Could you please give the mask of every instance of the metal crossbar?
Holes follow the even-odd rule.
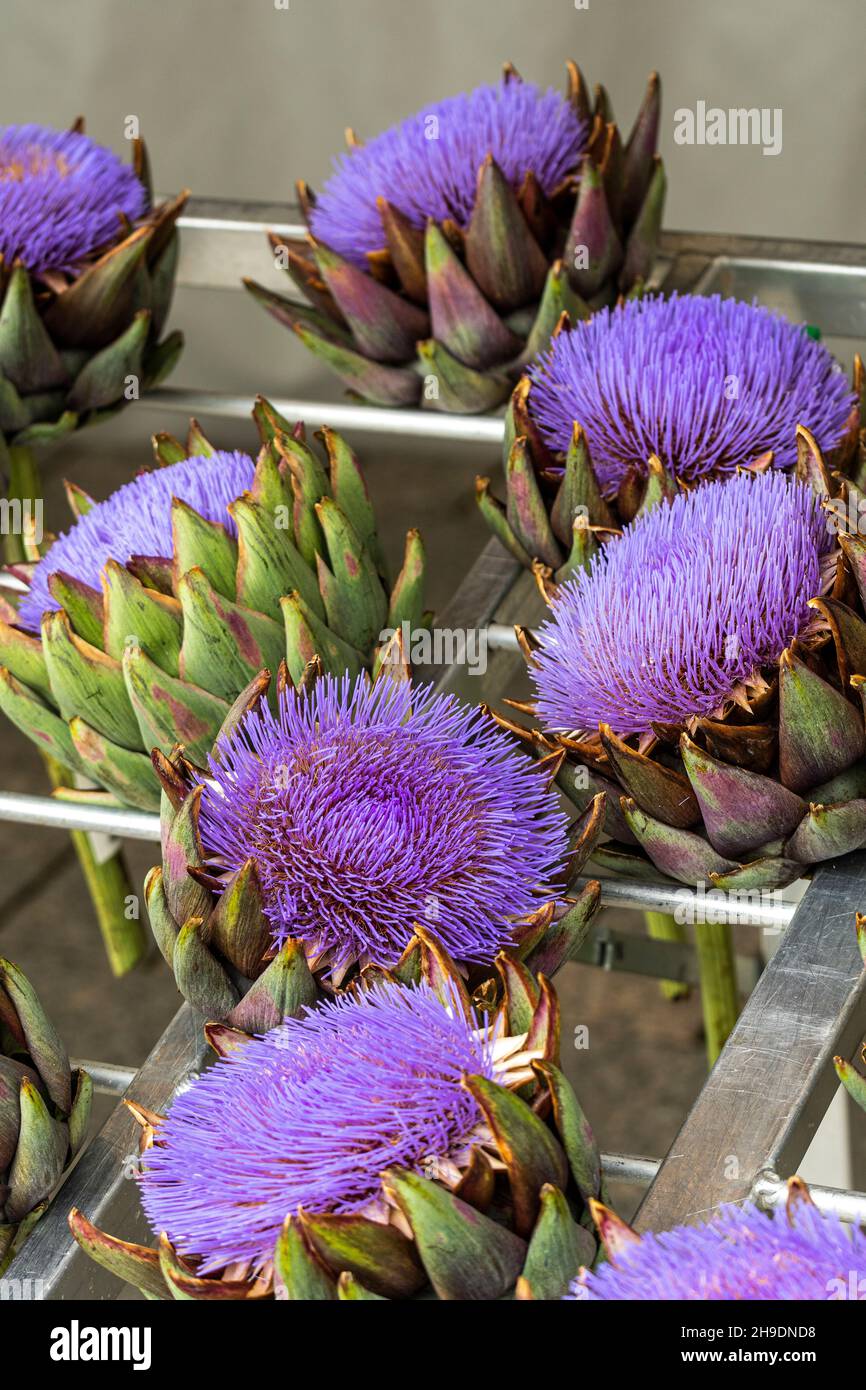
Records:
[[[797,906],[772,895],[744,906],[715,904],[716,920],[746,921],[783,933],[780,948],[758,980],[740,981],[753,987],[739,1021],[665,1160],[606,1153],[602,1160],[607,1177],[647,1186],[637,1225],[653,1230],[703,1218],[721,1202],[754,1200],[771,1209],[785,1202],[785,1179],[800,1163],[835,1087],[832,1056],[852,1057],[866,1028],[866,991],[853,931],[854,912],[866,906],[866,851],[818,869]],[[866,251],[861,247],[686,233],[666,233],[655,277],[665,291],[700,289],[757,298],[822,328],[828,339],[866,338]],[[80,1252],[67,1232],[66,1211],[75,1204],[98,1224],[127,1239],[149,1239],[132,1175],[138,1127],[119,1103],[68,1176],[60,1193],[8,1271],[9,1278],[42,1280],[48,1298],[116,1297],[120,1285]],[[430,667],[420,675],[470,701],[497,702],[524,666],[513,636],[513,625],[538,623],[544,609],[531,579],[492,541],[473,564],[439,622],[450,629],[487,629],[489,660],[482,679],[457,666]],[[184,218],[179,283],[188,288],[237,289],[244,273],[285,292],[286,282],[268,254],[264,231],[303,236],[296,208],[277,205],[192,201]],[[334,401],[286,400],[274,402],[288,417],[359,431],[491,446],[503,438],[502,416],[456,417],[420,410],[385,410]],[[206,1055],[199,1021],[186,1005],[178,1012],[137,1074],[111,1063],[87,1062],[99,1090],[118,1097],[126,1091],[149,1110],[164,1111],[181,1084],[204,1064]],[[158,839],[157,817],[110,806],[0,793],[0,818],[27,824],[107,831],[127,838]],[[601,923],[580,957],[608,969],[624,968],[684,981],[695,978],[691,948],[608,929]],[[670,883],[604,878],[601,899],[606,905],[658,911],[696,910],[695,895]],[[247,398],[180,387],[154,392],[144,403],[187,414],[247,416]],[[865,1194],[813,1185],[817,1204],[850,1220],[866,1221]]]

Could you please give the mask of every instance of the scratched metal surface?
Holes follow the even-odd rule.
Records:
[[[834,1053],[851,1058],[866,1029],[866,979],[854,932],[855,912],[866,909],[866,850],[819,869],[786,930],[781,945],[753,991],[734,1030],[639,1209],[639,1229],[660,1229],[705,1218],[720,1203],[745,1201],[760,1173],[771,1169],[786,1177],[794,1174],[838,1085],[832,1065]]]

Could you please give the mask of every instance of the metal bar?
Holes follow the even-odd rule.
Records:
[[[379,435],[499,446],[504,436],[504,417],[491,415],[463,416],[423,410],[386,408],[335,401],[313,401],[294,398],[270,397],[272,403],[280,413],[292,420],[303,420],[311,429],[327,424],[334,428],[374,433]],[[143,394],[139,405],[157,410],[164,414],[177,413],[183,416],[212,416],[248,419],[251,406],[250,397],[219,392],[177,387],[161,387]]]
[[[751,925],[781,931],[789,926],[797,905],[769,892],[753,895],[724,894],[719,890],[697,891],[671,883],[642,881],[631,879],[602,878],[602,901],[605,906],[674,913],[679,913],[685,924],[706,920],[710,912],[712,921],[734,925]],[[585,876],[575,881],[575,889],[584,886],[589,879]]]
[[[611,1154],[601,1153],[601,1166],[604,1176],[610,1180],[631,1183],[642,1186],[648,1186],[657,1174],[661,1160],[654,1158],[648,1158],[624,1154]]]
[[[855,939],[854,918],[865,897],[866,852],[862,851],[816,869],[814,880],[796,909],[775,956],[762,975],[715,1066],[671,1148],[638,1213],[638,1229],[661,1229],[706,1218],[720,1203],[745,1201],[763,1171],[790,1173],[796,1169],[838,1084],[832,1065],[833,1054],[851,1056],[866,1027],[866,977]]]
[[[510,625],[502,623],[490,623],[486,629],[486,642],[489,648],[496,650],[505,650],[519,652],[520,649],[514,629],[514,625]]]
[[[72,1069],[84,1069],[91,1078],[95,1091],[100,1094],[122,1096],[136,1076],[136,1068],[114,1063],[73,1058],[70,1063]]]
[[[843,1221],[858,1224],[866,1223],[866,1193],[809,1183],[809,1192],[812,1200],[821,1211],[834,1214]],[[766,1210],[785,1208],[788,1195],[787,1182],[774,1173],[766,1173],[759,1176],[753,1187],[752,1196],[757,1205]]]
[[[0,820],[71,830],[82,830],[107,833],[125,838],[159,841],[159,816],[149,813],[125,808],[86,804],[78,801],[66,801],[59,798],[7,792],[0,792]]]

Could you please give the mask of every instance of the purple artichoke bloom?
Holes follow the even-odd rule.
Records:
[[[300,1018],[291,1019],[222,1059],[175,1099],[148,1155],[141,1183],[143,1207],[155,1232],[165,1231],[181,1255],[201,1257],[203,1275],[239,1261],[258,1269],[270,1259],[283,1222],[301,1207],[310,1212],[353,1213],[372,1207],[382,1213],[381,1176],[384,1169],[399,1166],[429,1175],[438,1162],[462,1156],[482,1115],[476,1101],[460,1082],[465,1073],[495,1079],[494,1034],[468,1021],[458,1005],[447,1009],[430,987],[382,983],[367,991],[337,997]]]
[[[61,534],[33,570],[28,593],[22,597],[18,611],[19,626],[37,633],[43,612],[63,606],[49,594],[48,577],[57,572],[68,574],[99,591],[101,570],[110,558],[124,565],[135,555],[168,558],[173,554],[171,506],[174,497],[187,503],[208,520],[222,524],[233,536],[237,532],[226,506],[252,485],[255,466],[251,458],[239,452],[216,452],[210,456],[194,457],[138,476],[82,515],[66,533]]]
[[[822,592],[822,558],[833,549],[833,538],[820,502],[810,488],[777,472],[756,475],[745,473],[698,488],[637,518],[621,536],[598,551],[589,569],[560,587],[550,619],[538,629],[542,645],[533,668],[538,714],[550,731],[594,733],[602,722],[621,735],[650,732],[653,722],[678,724],[695,716],[712,716],[759,667],[772,664],[814,618],[807,601]]]
[[[125,166],[114,153],[75,131],[59,132],[33,124],[0,128],[0,254],[8,267],[20,260],[34,274],[52,271],[75,274],[85,260],[118,240],[121,215],[133,223],[147,212],[147,193],[132,168]]]
[[[525,81],[502,81],[435,103],[334,160],[334,173],[326,182],[310,216],[314,236],[359,267],[367,268],[366,254],[383,248],[384,236],[376,198],[383,198],[404,214],[415,227],[423,228],[430,217],[438,223],[449,218],[467,227],[475,200],[478,170],[490,153],[514,188],[519,187],[528,169],[533,171],[543,191],[548,194],[578,169],[588,134],[587,126],[563,96]]]
[[[217,744],[202,798],[200,826],[205,852],[221,870],[236,871],[251,857],[256,865],[276,943],[290,936],[305,940],[311,960],[327,959],[338,972],[356,960],[393,964],[412,937],[414,923],[428,923],[455,960],[488,962],[512,940],[512,921],[537,907],[566,854],[566,819],[546,795],[544,778],[482,710],[463,707],[455,698],[392,681],[319,679],[310,693],[284,692],[276,716],[264,705],[247,716],[238,734]]]
[[[866,1236],[859,1228],[845,1225],[834,1215],[823,1216],[813,1205],[799,1205],[792,1225],[782,1213],[771,1217],[752,1205],[722,1207],[714,1220],[701,1226],[682,1226],[660,1234],[649,1233],[618,1248],[614,1260],[580,1276],[567,1298],[596,1301],[620,1300],[709,1301],[786,1301],[862,1299],[866,1296]]]
[[[531,369],[530,408],[546,443],[555,451],[568,451],[576,421],[584,428],[602,492],[612,498],[631,468],[645,474],[648,458],[655,453],[674,475],[689,481],[731,472],[772,449],[775,466],[788,469],[796,462],[796,425],[807,425],[824,451],[839,445],[855,402],[840,366],[826,349],[798,326],[764,307],[721,297],[675,296],[641,298],[602,312],[560,334]]]

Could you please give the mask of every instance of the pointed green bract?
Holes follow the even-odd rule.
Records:
[[[263,668],[276,669],[284,653],[284,639],[278,623],[220,596],[211,586],[202,571],[194,569],[182,576],[178,585],[178,595],[183,615],[184,632],[179,665],[183,679],[226,700],[232,700],[255,674]]]
[[[311,1253],[296,1220],[288,1219],[277,1242],[274,1258],[274,1273],[278,1298],[287,1301],[330,1301],[337,1299],[337,1290],[333,1279]]]
[[[424,1284],[424,1272],[418,1257],[424,1253],[410,1240],[393,1226],[372,1221],[362,1216],[302,1212],[298,1216],[301,1228],[309,1244],[324,1263],[337,1275],[347,1271],[361,1281],[366,1288],[387,1298],[407,1298],[417,1292]]]
[[[567,1179],[567,1167],[564,1153],[549,1129],[519,1097],[481,1076],[465,1078],[464,1084],[477,1101],[493,1133],[499,1155],[507,1169],[510,1182],[514,1224],[517,1235],[528,1236],[537,1217],[540,1189],[547,1182],[564,1189]]]
[[[593,1133],[576,1096],[561,1070],[550,1061],[534,1062],[534,1069],[546,1082],[552,1100],[554,1120],[574,1181],[585,1200],[599,1197],[601,1190],[601,1166],[600,1157]]]
[[[240,605],[258,611],[275,620],[280,620],[280,596],[295,591],[299,592],[308,606],[321,618],[325,618],[325,608],[315,575],[289,536],[277,528],[277,518],[263,505],[246,496],[231,504],[231,512],[238,529],[237,600]]]
[[[433,1182],[413,1173],[391,1169],[384,1177],[385,1184],[412,1228],[415,1244],[427,1275],[438,1298],[445,1300],[493,1300],[504,1296],[513,1286],[522,1268],[527,1247],[522,1239]]]
[[[237,544],[228,534],[224,526],[207,520],[182,500],[175,498],[172,503],[172,526],[174,549],[174,570],[177,587],[181,578],[194,568],[200,570],[214,589],[223,597],[230,599],[235,597],[237,562]]]
[[[307,664],[317,655],[321,658],[326,674],[337,675],[347,672],[351,677],[360,674],[363,669],[363,658],[360,652],[335,634],[305,605],[300,595],[292,594],[281,600],[286,636],[286,659],[293,681],[299,681]]]
[[[73,718],[69,724],[69,732],[80,763],[95,780],[113,792],[122,803],[144,810],[153,811],[159,808],[159,789],[155,781],[150,760],[144,753],[132,751],[103,736],[81,719]]]
[[[681,753],[686,772],[700,806],[703,819],[711,844],[722,855],[734,857],[776,836],[783,837],[793,832],[807,809],[800,798],[771,778],[713,759],[698,747],[684,734],[681,740]]]
[[[173,676],[177,676],[182,634],[182,619],[180,607],[176,600],[146,587],[123,566],[110,559],[104,568],[102,576],[104,603],[104,651],[117,660],[121,660],[128,645],[138,646],[162,669]]]
[[[22,1220],[41,1199],[51,1193],[63,1171],[68,1144],[66,1130],[55,1122],[39,1092],[31,1081],[25,1077],[20,1087],[20,1126],[15,1155],[8,1176],[8,1192],[4,1204],[6,1220],[14,1225]]]
[[[103,598],[97,590],[67,574],[56,572],[49,577],[48,586],[52,597],[67,616],[72,630],[86,642],[94,646],[103,648],[104,616]]]
[[[540,1212],[530,1240],[522,1275],[534,1300],[556,1300],[565,1295],[581,1267],[590,1267],[595,1256],[596,1244],[591,1234],[573,1219],[563,1192],[550,1185],[545,1185],[540,1192]]]
[[[791,652],[783,653],[779,675],[779,760],[781,781],[794,792],[802,792],[844,771],[866,752],[866,735],[862,716],[844,695],[834,689]]]
[[[529,554],[552,568],[558,568],[563,557],[553,534],[546,507],[539,488],[526,440],[518,436],[511,449],[506,468],[508,502],[507,507],[508,523],[520,543]]]
[[[144,1246],[122,1241],[107,1235],[94,1226],[76,1207],[69,1212],[69,1225],[76,1242],[86,1254],[113,1275],[138,1289],[150,1298],[162,1300],[169,1296],[160,1268],[158,1252]]]
[[[238,1001],[238,992],[225,970],[210,951],[202,936],[202,923],[200,918],[190,918],[181,928],[174,944],[172,964],[178,988],[189,1004],[207,1017],[215,1013],[220,1017],[228,1017]]]
[[[262,1033],[275,1026],[285,1018],[300,1016],[319,999],[319,991],[308,964],[302,942],[289,938],[239,1002],[227,1015],[229,1024],[250,1033]]]
[[[141,747],[149,749],[157,747],[166,755],[177,741],[182,743],[191,758],[205,760],[229,708],[226,701],[184,680],[173,678],[161,669],[139,647],[127,646],[124,651],[122,665],[126,689],[137,721]]]
[[[74,634],[68,620],[61,611],[45,614],[42,625],[43,649],[53,694],[63,718],[69,720],[86,709],[89,721],[98,731],[122,746],[133,749],[138,745],[138,725],[127,697],[120,663],[97,648],[85,642]]]

